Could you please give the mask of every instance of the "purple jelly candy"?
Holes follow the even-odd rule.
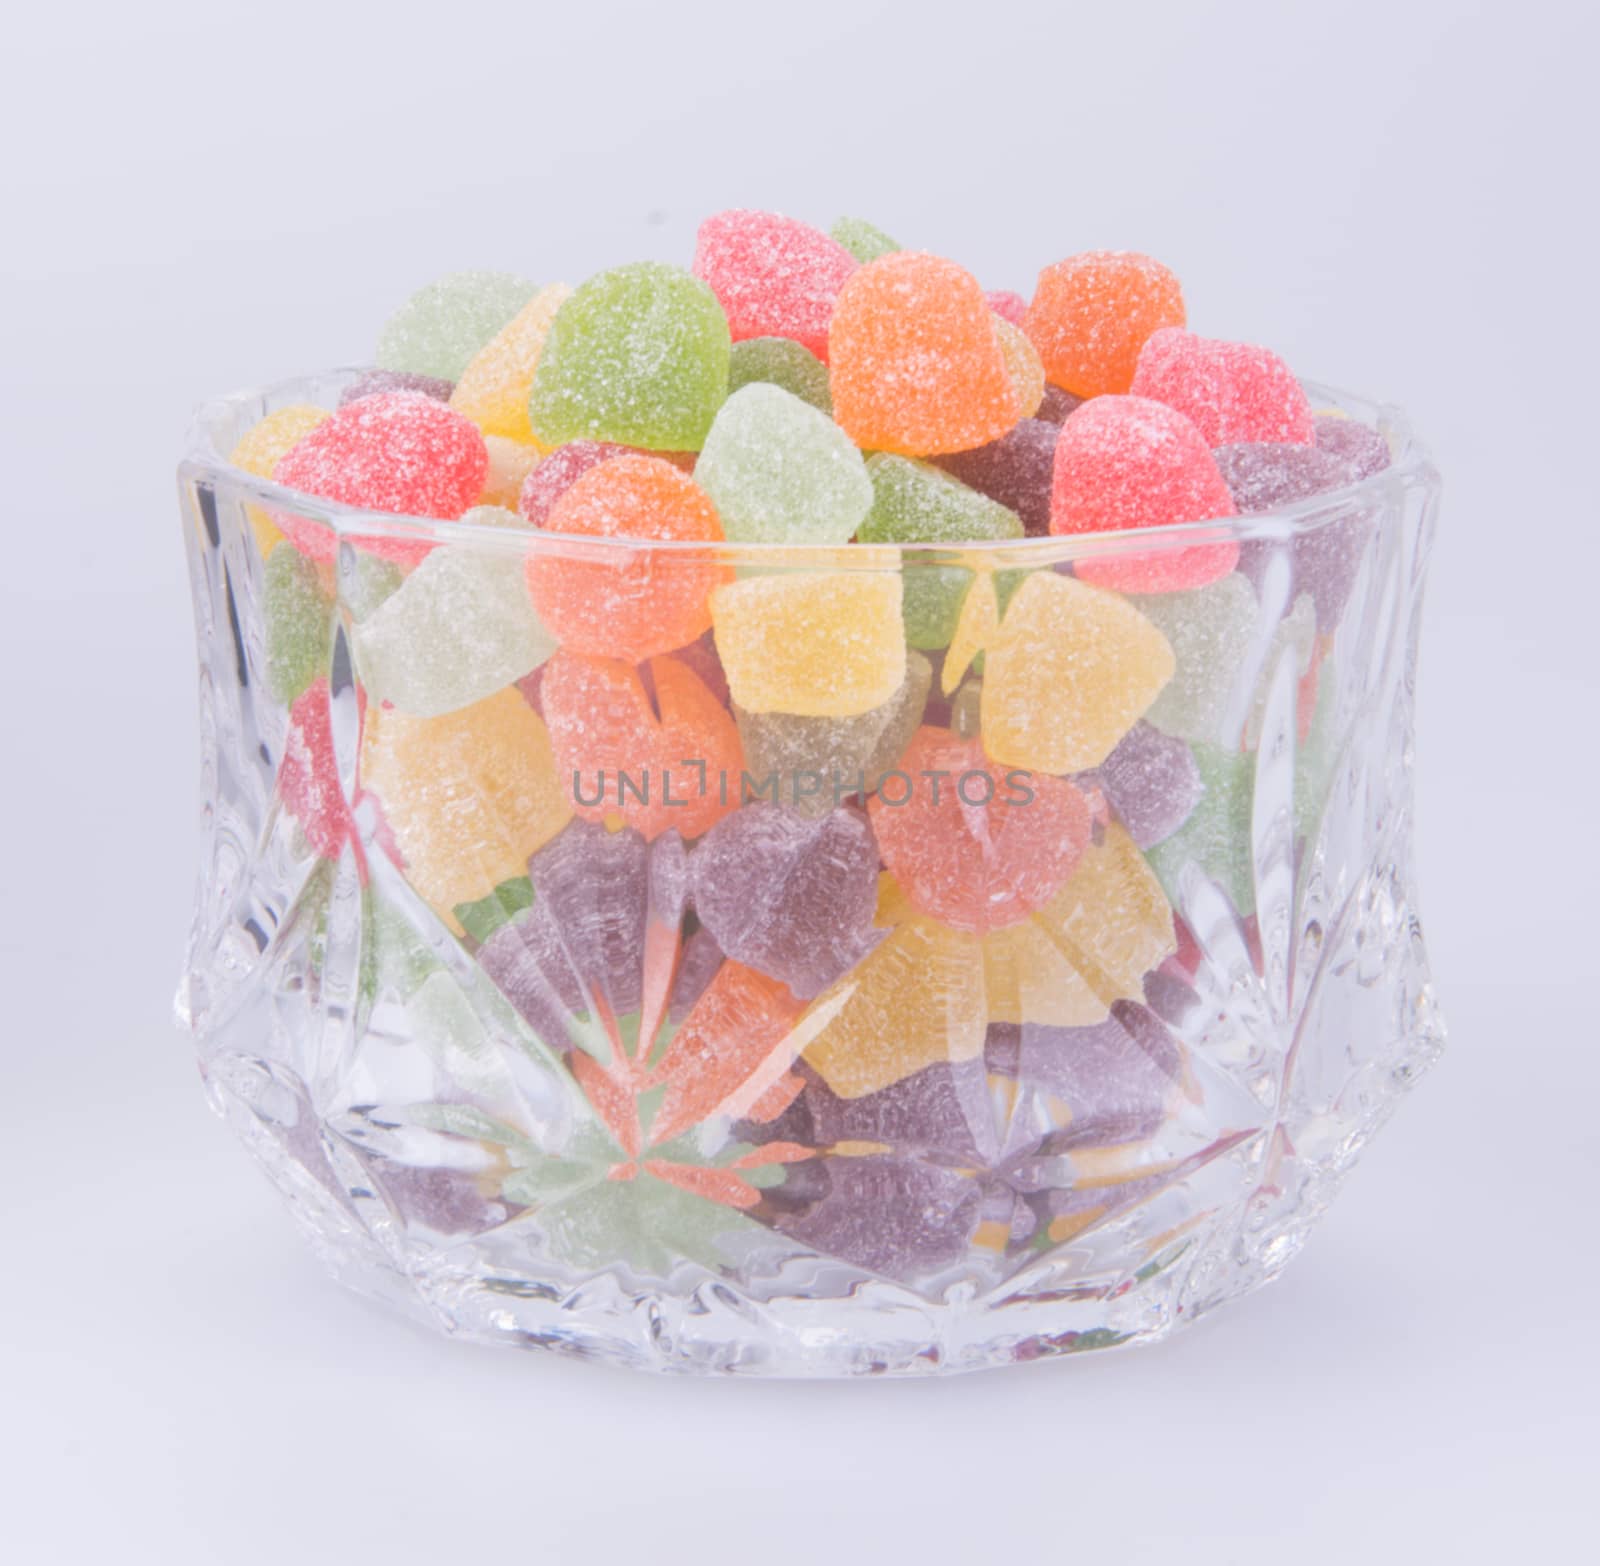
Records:
[[[381,1192],[409,1226],[420,1226],[445,1235],[480,1233],[505,1221],[514,1209],[507,1204],[484,1197],[470,1172],[449,1168],[406,1165],[374,1153],[367,1154],[367,1166]]]
[[[370,369],[362,373],[341,392],[338,405],[342,407],[362,398],[382,393],[412,392],[443,402],[448,402],[454,390],[453,383],[447,380],[414,373],[379,369]]]
[[[1219,447],[1211,454],[1226,481],[1239,514],[1259,513],[1340,487],[1352,481],[1352,470],[1341,458],[1317,447],[1284,443],[1245,443]]]
[[[1045,536],[1049,531],[1051,491],[1055,445],[1060,432],[1057,424],[1039,417],[1021,419],[1013,429],[998,440],[969,451],[938,457],[938,465],[973,489],[1018,513],[1028,536]]]
[[[1388,467],[1392,459],[1387,440],[1376,430],[1358,420],[1324,415],[1314,418],[1315,448],[1337,457],[1347,465],[1353,480],[1363,479]]]
[[[709,931],[701,926],[685,941],[672,988],[669,1006],[669,1021],[675,1025],[681,1023],[708,986],[723,962],[725,955]]]
[[[815,996],[856,963],[882,936],[873,929],[879,857],[869,823],[861,812],[843,806],[811,819],[765,801],[751,804],[727,816],[705,835],[690,858],[693,905],[699,918],[729,957],[783,982],[802,1000]]]
[[[1191,750],[1185,742],[1141,720],[1128,732],[1094,774],[1109,803],[1140,849],[1148,849],[1171,835],[1186,821],[1201,797],[1203,784]]]
[[[802,1066],[807,1082],[803,1098],[810,1113],[810,1138],[819,1149],[843,1142],[880,1143],[899,1153],[929,1154],[944,1161],[981,1166],[994,1161],[998,1148],[994,1109],[982,1060],[935,1063],[878,1091],[852,1099],[840,1097]]]
[[[1043,399],[1034,416],[1037,419],[1059,426],[1081,405],[1084,399],[1055,385],[1047,385]]]

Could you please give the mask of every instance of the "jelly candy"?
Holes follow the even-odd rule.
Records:
[[[515,510],[519,507],[521,494],[532,471],[539,463],[541,452],[536,446],[500,436],[488,435],[483,438],[488,458],[488,468],[478,500],[479,505]]]
[[[804,1134],[796,1139],[824,1150],[865,1146],[934,1155],[934,1160],[980,1166],[992,1161],[997,1149],[994,1105],[982,1060],[933,1064],[876,1092],[848,1100],[834,1093],[806,1066],[801,1067],[806,1087],[797,1103],[807,1122]]]
[[[1059,387],[1047,384],[1042,401],[1034,417],[1058,426],[1062,424],[1081,405],[1084,399]]]
[[[474,704],[440,716],[419,717],[376,706],[367,710],[360,765],[361,786],[377,795],[406,866],[408,880],[454,931],[460,928],[453,911],[457,905],[478,900],[506,881],[524,874],[529,857],[565,827],[571,816],[546,726],[515,689],[507,688]]]
[[[1046,380],[1042,364],[1031,343],[1021,329],[1002,317],[996,316],[995,332],[1004,356],[1021,416],[1027,418],[1035,415],[1043,400],[1046,389]]]
[[[273,475],[279,484],[352,507],[409,516],[455,519],[477,500],[487,474],[488,458],[481,435],[469,421],[432,399],[412,393],[386,393],[348,404],[309,432],[279,460]],[[335,534],[326,525],[303,518],[280,515],[276,519],[285,536],[314,559],[332,559],[336,548]],[[382,559],[416,560],[428,551],[427,542],[377,536],[361,544]]]
[[[399,588],[354,631],[357,671],[370,696],[417,716],[435,716],[472,704],[527,674],[550,656],[555,644],[540,624],[529,600],[522,563],[512,554],[464,543],[437,548],[409,574]],[[479,507],[464,516],[463,521],[527,528],[515,513]]]
[[[1192,749],[1202,783],[1201,797],[1187,821],[1176,832],[1149,850],[1148,861],[1175,903],[1182,909],[1185,875],[1190,864],[1222,888],[1241,917],[1254,913],[1255,904],[1251,844],[1255,754],[1198,742]]]
[[[862,219],[845,217],[836,221],[830,230],[830,236],[854,257],[858,263],[865,264],[886,255],[900,251],[903,247],[881,230]]]
[[[883,933],[872,929],[877,893],[878,850],[864,815],[845,806],[811,820],[771,803],[756,802],[734,812],[710,830],[691,856],[692,900],[697,916],[729,957],[783,982],[799,999],[811,999],[851,968]]]
[[[331,723],[328,678],[318,675],[292,703],[277,782],[278,793],[287,812],[298,821],[310,846],[321,858],[336,859],[354,832],[350,805],[341,785]]]
[[[837,303],[830,334],[834,414],[841,427],[861,447],[916,456],[965,450],[998,438],[1015,424],[1021,412],[992,314],[976,281],[955,264],[923,253],[897,252],[861,268],[846,283]]]
[[[1180,412],[1148,399],[1126,396],[1101,396],[1077,411],[1061,428],[1055,452],[1050,530],[1061,535],[1164,526],[1234,516],[1235,510],[1228,487],[1199,432]],[[1086,582],[1130,592],[1160,593],[1199,587],[1231,572],[1238,558],[1238,543],[1227,540],[1110,559],[1087,557],[1073,563],[1078,576]]]
[[[662,263],[643,262],[604,271],[581,285],[556,313],[534,376],[529,411],[533,436],[547,447],[577,440],[610,441],[653,450],[698,450],[728,389],[730,339],[728,323],[711,289],[688,272]]]
[[[1016,513],[1029,537],[1048,534],[1055,448],[1059,432],[1058,425],[1041,418],[1024,418],[1001,439],[967,452],[938,457],[938,465],[975,490]]]
[[[1308,445],[1257,442],[1221,446],[1211,453],[1230,490],[1237,512],[1242,515],[1264,512],[1337,488],[1351,481],[1351,470],[1345,462],[1330,453]]]
[[[486,436],[498,436],[526,444],[535,441],[527,412],[535,372],[555,314],[572,293],[564,284],[554,284],[540,290],[507,325],[470,360],[450,394],[450,406],[474,422]]]
[[[691,670],[671,657],[653,657],[640,668],[612,659],[589,657],[564,649],[550,659],[539,690],[559,769],[561,786],[580,818],[602,822],[618,818],[652,841],[673,828],[685,839],[698,837],[738,804],[743,760],[737,729],[729,713]]]
[[[852,571],[754,577],[717,587],[710,601],[716,644],[734,701],[750,713],[778,712],[821,717],[845,717],[866,712],[887,702],[899,689],[906,674],[906,651],[902,630],[902,586],[898,571]]]
[[[278,409],[267,415],[250,429],[233,448],[228,457],[231,465],[257,478],[272,480],[280,459],[307,435],[330,417],[328,410],[309,405],[297,404]],[[284,536],[268,512],[256,504],[247,504],[246,512],[258,550],[263,559],[268,558]]]
[[[858,534],[863,543],[962,543],[1023,537],[1024,527],[1016,514],[938,468],[897,456],[877,453],[867,463],[873,494],[870,513]],[[903,606],[906,639],[913,648],[936,649],[949,644],[972,573],[960,567],[925,564],[910,556],[906,561]]]
[[[1163,327],[1183,327],[1186,318],[1179,280],[1165,267],[1147,256],[1131,252],[1098,251],[1073,256],[1042,271],[1023,326],[1039,354],[1050,382],[1085,399],[1129,391],[1140,352],[1150,335]]]
[[[729,705],[729,692],[726,677],[717,654],[712,633],[708,630],[698,638],[675,650],[673,654],[675,661],[690,669],[723,706]]]
[[[456,382],[474,356],[519,313],[536,292],[536,285],[514,275],[489,271],[466,271],[443,276],[414,293],[386,323],[379,338],[374,361],[379,368]]]
[[[538,462],[529,472],[519,496],[517,508],[527,520],[542,528],[548,525],[550,512],[562,495],[590,469],[614,457],[635,454],[633,448],[612,443],[576,441],[563,445]]]
[[[985,297],[990,309],[1008,323],[1018,328],[1022,328],[1029,303],[1021,295],[1009,290],[989,291]]]
[[[410,392],[430,397],[437,401],[448,402],[454,387],[452,381],[431,376],[393,370],[369,369],[358,374],[341,392],[338,401],[340,407],[368,396],[394,392]]]
[[[696,466],[694,479],[713,500],[726,538],[736,542],[841,544],[851,539],[873,505],[873,486],[858,450],[828,416],[779,387],[758,382],[735,392],[718,412]]]
[[[1156,698],[1174,672],[1173,650],[1159,630],[1125,599],[1057,573],[1035,572],[1022,581],[986,651],[981,713],[984,747],[995,763],[1055,775],[1098,767]]]
[[[1175,326],[1154,332],[1142,346],[1130,393],[1165,403],[1190,419],[1209,448],[1249,442],[1283,442],[1309,444],[1314,438],[1312,412],[1304,392],[1285,362],[1265,348],[1205,338]]]
[[[782,337],[797,341],[826,363],[828,356],[828,329],[838,294],[859,263],[838,241],[807,225],[773,213],[732,209],[707,218],[699,227],[692,271],[709,285],[724,310],[733,341],[764,337]]]
[[[782,713],[750,713],[735,705],[749,782],[746,793],[766,796],[806,817],[822,814],[852,794],[872,792],[897,760],[920,723],[932,681],[932,666],[919,652],[908,652],[905,679],[890,700],[859,715],[840,717],[808,717]]]
[[[1182,740],[1164,733],[1147,722],[1139,722],[1128,732],[1093,775],[1117,816],[1140,849],[1146,849],[1168,837],[1187,819],[1201,793],[1200,777],[1191,750]]]
[[[576,651],[637,662],[693,641],[711,625],[707,595],[728,572],[709,556],[653,551],[620,543],[603,558],[573,558],[553,539],[551,549],[534,549],[526,564],[529,590],[541,621],[562,644]],[[713,503],[693,481],[660,457],[627,454],[599,462],[562,492],[545,519],[547,532],[598,538],[719,542],[723,535]],[[559,451],[531,475],[531,485],[547,463],[562,460]]]
[[[1048,901],[1073,872],[1089,839],[1089,813],[1082,794],[1064,779],[1006,774],[988,764],[979,741],[960,739],[944,729],[920,729],[868,808],[885,864],[914,907],[953,928],[980,934],[1017,922]]]
[[[1388,443],[1380,432],[1355,419],[1321,414],[1313,419],[1315,442],[1318,448],[1340,459],[1348,465],[1353,480],[1361,480],[1388,467],[1392,459]]]
[[[1175,661],[1172,677],[1147,711],[1149,721],[1164,732],[1190,740],[1216,740],[1221,733],[1232,693],[1255,634],[1259,606],[1252,585],[1242,575],[1233,574],[1186,593],[1158,595],[1130,600],[1167,640]]]
[[[746,385],[757,383],[776,385],[831,417],[832,403],[829,374],[825,365],[804,346],[787,338],[773,337],[756,337],[735,343],[730,351],[729,390],[730,397]]]
[[[267,683],[273,697],[289,705],[319,675],[328,671],[334,622],[332,597],[314,564],[291,545],[284,541],[274,547],[264,569],[262,616],[265,628]]]

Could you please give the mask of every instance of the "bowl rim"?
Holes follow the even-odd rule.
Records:
[[[890,559],[909,554],[931,563],[948,558],[974,565],[1021,567],[1254,540],[1283,541],[1359,511],[1381,518],[1400,491],[1418,484],[1436,489],[1439,475],[1403,408],[1308,379],[1301,383],[1318,412],[1357,418],[1388,440],[1391,464],[1349,484],[1260,512],[1156,526],[998,540],[813,543],[641,539],[557,533],[530,525],[523,528],[366,510],[284,486],[239,468],[219,449],[213,432],[230,416],[250,406],[309,402],[308,389],[371,373],[372,366],[343,366],[210,398],[192,411],[179,478],[224,485],[248,503],[326,525],[338,540],[367,546],[378,540],[429,547],[466,542],[487,551],[563,554],[603,561],[640,552],[807,569],[885,569]],[[1359,419],[1352,406],[1371,416]]]

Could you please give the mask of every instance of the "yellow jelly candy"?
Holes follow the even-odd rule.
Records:
[[[330,411],[311,405],[295,404],[276,410],[254,425],[235,446],[229,456],[230,464],[254,476],[271,481],[279,459],[307,435],[330,417]],[[266,558],[283,536],[266,511],[256,505],[247,505],[246,511],[261,557]]]
[[[1120,595],[1053,572],[1032,573],[1018,589],[985,651],[985,674],[980,711],[984,748],[1001,765],[1055,774],[1079,772],[1099,765],[1152,703],[1175,671],[1173,649],[1154,625]]]
[[[942,666],[942,691],[947,696],[954,694],[972,661],[996,638],[1000,622],[998,596],[993,571],[977,572],[965,599]]]
[[[1177,949],[1172,913],[1163,889],[1134,842],[1119,824],[1109,823],[1101,842],[1087,849],[1075,872],[1053,899],[1022,922],[991,933],[982,942],[989,1021],[1075,1027],[1103,1022],[1116,999],[1143,1000],[1142,978]]]
[[[906,674],[906,651],[901,618],[902,588],[899,572],[864,571],[760,576],[721,585],[711,596],[716,644],[734,701],[747,712],[842,717],[863,713],[888,701],[899,689]]]
[[[558,777],[548,729],[517,689],[508,688],[473,704],[436,717],[414,717],[391,708],[368,707],[361,759],[361,786],[377,795],[387,823],[404,858],[408,880],[458,934],[455,906],[482,898],[502,882],[527,874],[527,859],[567,825],[572,811]]]
[[[804,1058],[835,1094],[849,1099],[875,1092],[935,1063],[976,1059],[982,1055],[986,1029],[982,950],[979,940],[924,917],[904,918],[907,909],[898,887],[888,875],[881,877],[878,923],[894,925],[882,942],[846,976],[814,1002],[797,1027],[803,1031],[811,1014],[833,1013],[821,1032],[804,1048]]]
[[[499,436],[548,450],[536,441],[530,422],[528,404],[534,377],[554,315],[572,291],[558,282],[539,290],[522,310],[473,357],[452,391],[449,406],[474,422],[485,436]]]
[[[1023,418],[1033,418],[1043,401],[1046,385],[1046,377],[1042,361],[1030,340],[1017,326],[997,315],[995,319],[995,328],[1010,379],[1017,396]]]
[[[483,438],[489,461],[486,479],[476,505],[501,507],[514,512],[518,511],[520,496],[528,475],[541,459],[541,448],[505,437],[490,435]]]

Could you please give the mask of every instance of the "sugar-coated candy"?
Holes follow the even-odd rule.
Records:
[[[886,865],[914,907],[955,929],[981,934],[1019,921],[1051,899],[1074,870],[1089,839],[1090,821],[1085,799],[1071,783],[1057,777],[1010,775],[989,763],[981,744],[938,729],[921,728],[869,807],[871,821]]]
[[[1137,396],[1099,396],[1078,410],[1061,428],[1054,459],[1050,531],[1062,535],[1165,526],[1234,516],[1235,510],[1230,491],[1199,432],[1184,415],[1161,403]],[[1226,575],[1238,561],[1238,542],[1225,541],[1165,548],[1146,553],[1076,560],[1074,568],[1083,581],[1127,592],[1171,592],[1197,587]]]
[[[437,401],[448,402],[454,388],[453,381],[431,376],[396,370],[370,369],[359,373],[341,392],[338,401],[340,407],[369,396],[393,392],[409,392],[430,397]]]
[[[1251,830],[1255,761],[1253,752],[1196,742],[1193,752],[1202,783],[1202,795],[1186,822],[1176,832],[1149,850],[1148,861],[1176,906],[1183,910],[1185,877],[1197,872],[1220,886],[1241,916],[1253,914],[1255,907],[1254,880],[1251,859]]]
[[[759,793],[806,817],[822,814],[850,795],[871,793],[897,761],[921,721],[932,683],[933,667],[919,652],[907,651],[905,679],[888,701],[863,713],[842,717],[799,716],[786,713],[751,713],[735,704],[751,794]]]
[[[684,269],[657,262],[641,262],[603,272],[583,283],[561,307],[552,322],[533,380],[529,411],[533,437],[549,447],[577,440],[610,441],[657,451],[698,450],[728,389],[730,340],[728,322],[710,287]]]
[[[696,465],[694,480],[712,498],[726,538],[734,542],[839,544],[850,540],[873,506],[874,487],[859,451],[827,415],[778,386],[756,382],[732,394],[719,410]]]
[[[997,438],[1014,425],[1022,414],[993,315],[975,278],[953,263],[921,252],[895,252],[861,268],[847,281],[839,297],[829,335],[834,416],[859,447],[915,456],[966,450]]]
[[[527,584],[540,619],[559,642],[572,650],[636,662],[691,642],[711,625],[707,595],[728,573],[714,560],[695,552],[677,555],[617,544],[613,558],[573,558],[552,539],[550,548],[535,548],[528,557]],[[723,535],[715,508],[703,490],[670,463],[652,455],[624,454],[595,464],[560,494],[544,519],[546,532],[593,538],[719,542]],[[559,451],[548,462],[562,460]]]
[[[986,649],[981,711],[983,742],[989,757],[1001,765],[1056,775],[1098,767],[1157,697],[1174,672],[1173,650],[1156,626],[1124,598],[1061,574],[1037,571],[1022,581]]]
[[[956,1063],[938,1062],[878,1091],[854,1098],[839,1097],[803,1062],[799,1069],[805,1085],[793,1118],[805,1121],[802,1134],[792,1138],[822,1149],[849,1151],[865,1144],[901,1153],[933,1154],[933,1162],[974,1165],[990,1163],[997,1150],[994,1107],[984,1063],[975,1058]]]
[[[1027,312],[1028,302],[1022,295],[1010,290],[989,291],[986,295],[986,301],[992,311],[1013,326],[1021,328]]]
[[[1317,612],[1311,593],[1298,593],[1289,608],[1276,623],[1265,653],[1260,662],[1244,727],[1243,741],[1248,749],[1259,749],[1262,725],[1272,682],[1280,661],[1287,651],[1293,656],[1297,684],[1312,671],[1317,629]]]
[[[1220,446],[1211,453],[1228,487],[1239,515],[1259,513],[1290,504],[1350,483],[1353,474],[1348,464],[1331,453],[1310,445],[1273,442],[1253,442]]]
[[[1303,389],[1283,360],[1264,347],[1206,338],[1175,326],[1154,332],[1142,346],[1130,393],[1164,403],[1187,416],[1210,448],[1249,442],[1311,443],[1314,437],[1312,410]]]
[[[882,230],[859,218],[843,217],[836,221],[830,230],[830,236],[854,257],[859,263],[864,264],[901,250],[902,246]]]
[[[348,404],[313,429],[279,459],[273,477],[284,486],[353,507],[408,516],[454,520],[476,502],[488,470],[488,456],[481,435],[469,421],[433,399],[412,393],[385,393]],[[333,531],[317,521],[280,514],[277,523],[291,542],[314,559],[333,559],[337,543]],[[371,552],[384,558],[415,560],[427,552],[426,542],[376,537],[363,543]]]
[[[484,442],[488,458],[488,469],[478,499],[478,505],[515,510],[519,508],[521,494],[532,471],[540,462],[541,452],[537,446],[500,436],[485,435]]]
[[[1021,329],[1002,317],[996,316],[995,329],[1015,392],[1020,415],[1025,418],[1034,416],[1043,400],[1047,385],[1042,364],[1031,343]]]
[[[547,659],[556,646],[536,616],[514,555],[467,542],[436,548],[354,632],[357,671],[370,696],[417,716],[436,716],[476,702],[524,676]],[[527,524],[515,513],[482,506],[463,515],[464,522],[526,530]]]
[[[1376,515],[1371,509],[1303,520],[1289,543],[1294,591],[1308,595],[1315,607],[1316,626],[1327,635],[1336,629],[1353,588],[1376,525]],[[1267,540],[1246,540],[1241,546],[1239,572],[1260,590],[1273,551],[1284,547]]]
[[[350,805],[341,784],[332,731],[329,679],[321,674],[306,687],[290,706],[283,754],[277,777],[277,789],[285,810],[299,822],[308,843],[321,858],[337,858],[354,830]]]
[[[938,457],[938,465],[973,489],[1015,512],[1029,537],[1045,536],[1049,531],[1055,448],[1059,433],[1058,424],[1037,417],[1021,419],[1014,428],[998,440],[966,452]]]
[[[548,662],[539,691],[557,762],[562,790],[580,817],[597,822],[619,819],[651,841],[672,829],[686,839],[697,837],[739,803],[743,756],[734,719],[693,671],[672,657],[657,656],[638,667],[613,659],[585,656],[564,648]]]
[[[881,452],[866,462],[872,492],[871,513],[860,528],[859,539],[869,543],[964,543],[1021,538],[1025,529],[1015,513],[964,484],[940,468]],[[921,649],[939,649],[949,644],[972,573],[960,567],[926,564],[911,556],[904,563],[903,614],[908,645]]]
[[[1201,780],[1192,752],[1182,740],[1161,731],[1143,720],[1135,725],[1091,776],[1103,790],[1111,808],[1140,849],[1147,849],[1175,832],[1189,816],[1201,794]]]
[[[1259,611],[1255,591],[1244,576],[1234,573],[1187,592],[1137,597],[1130,600],[1147,621],[1156,627],[1169,644],[1174,660],[1172,676],[1148,710],[1148,720],[1163,732],[1193,741],[1219,740],[1232,695],[1255,634]]]
[[[692,670],[721,705],[729,706],[729,692],[726,676],[716,651],[713,635],[709,629],[701,636],[673,651],[674,660]]]
[[[719,586],[710,598],[717,650],[726,671],[733,700],[748,712],[840,717],[864,713],[887,702],[900,687],[906,672],[906,648],[902,631],[902,586],[899,571],[859,571],[753,577]]]
[[[509,687],[467,707],[436,717],[419,717],[375,705],[367,709],[360,764],[361,786],[377,795],[412,884],[452,929],[460,930],[454,907],[480,899],[502,883],[524,874],[529,857],[566,826],[572,815],[546,726],[516,690]]]
[[[636,453],[634,448],[614,443],[583,441],[575,441],[563,445],[539,461],[529,470],[518,499],[517,508],[526,519],[541,528],[547,527],[550,513],[556,503],[587,471],[612,458]]]
[[[727,816],[707,833],[691,855],[692,903],[699,918],[728,956],[782,982],[800,999],[811,999],[851,968],[882,935],[872,929],[877,896],[878,849],[864,815],[844,806],[811,820],[773,803],[755,802]]]
[[[1039,354],[1051,383],[1086,399],[1129,391],[1142,346],[1155,330],[1185,325],[1184,303],[1177,277],[1161,263],[1139,253],[1098,251],[1076,255],[1042,270],[1023,325]]]
[[[282,457],[330,416],[329,410],[306,404],[295,404],[275,410],[250,428],[228,454],[231,465],[257,478],[273,480],[277,466]],[[270,514],[262,507],[251,503],[246,506],[246,512],[258,550],[263,559],[269,558],[283,535]]]
[[[837,240],[803,223],[772,213],[738,209],[721,212],[705,220],[698,230],[693,265],[694,274],[707,283],[722,305],[733,340],[778,336],[796,341],[826,362],[829,325],[840,289],[860,264]]]
[[[1329,415],[1319,415],[1314,418],[1314,437],[1317,448],[1340,459],[1350,467],[1352,480],[1363,479],[1388,467],[1393,459],[1388,442],[1379,431],[1356,419]]]
[[[328,671],[334,620],[332,595],[317,565],[285,541],[274,546],[264,569],[262,615],[265,630],[267,685],[274,698],[283,703],[292,703],[318,675]]]
[[[764,383],[778,386],[831,417],[832,401],[828,368],[811,351],[793,340],[781,337],[755,337],[734,343],[730,352],[729,397],[750,383]]]
[[[455,382],[478,351],[508,324],[536,293],[536,285],[512,274],[478,270],[447,274],[417,291],[393,314],[380,333],[375,358],[377,367]]]
[[[450,405],[477,425],[485,436],[498,436],[526,444],[535,441],[529,419],[529,401],[535,372],[555,315],[572,291],[564,284],[553,284],[538,291],[514,318],[474,355],[450,393]]]
[[[1034,417],[1058,426],[1062,424],[1086,400],[1060,387],[1047,384],[1042,400]]]

